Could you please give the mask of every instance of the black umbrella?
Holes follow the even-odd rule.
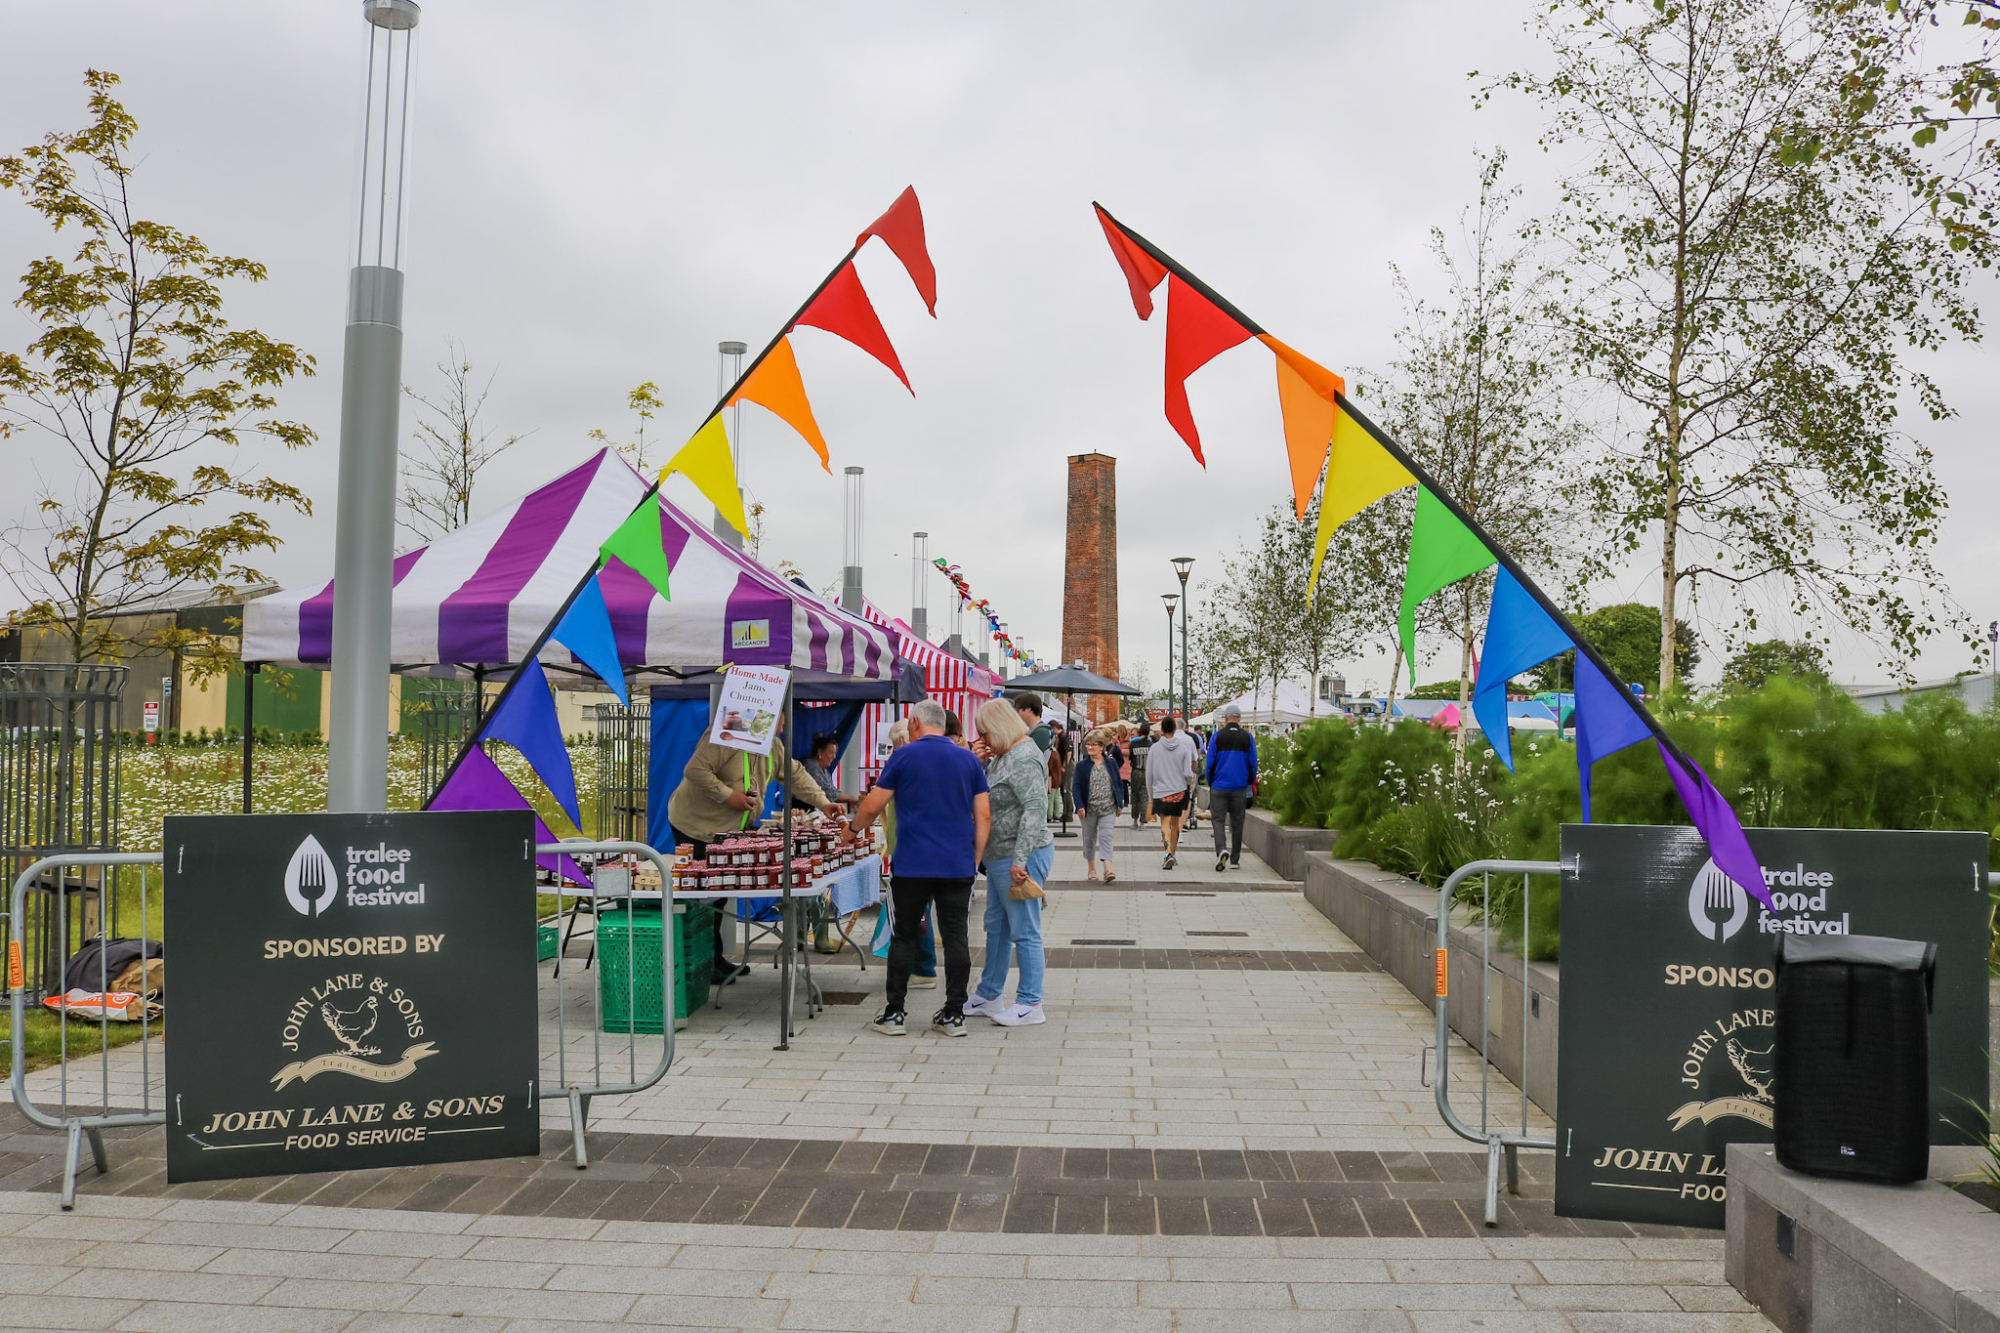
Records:
[[[1074,712],[1072,695],[1076,693],[1139,696],[1140,690],[1092,672],[1079,665],[1064,665],[1058,667],[1005,681],[1002,685],[1009,690],[1034,690],[1062,694],[1073,718]],[[1067,829],[1067,809],[1066,805],[1061,830],[1054,836],[1065,837],[1076,836]]]

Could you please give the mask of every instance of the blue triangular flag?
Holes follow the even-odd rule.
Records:
[[[625,706],[630,707],[629,695],[608,610],[597,577],[593,575],[577,595],[551,634],[553,640],[560,643],[595,673],[618,697]]]
[[[1584,653],[1578,651],[1575,661],[1576,702],[1574,711],[1583,821],[1591,821],[1591,768],[1597,760],[1652,736],[1631,695],[1604,676]]]
[[[484,739],[504,741],[520,752],[562,806],[573,823],[581,827],[580,812],[572,763],[565,743],[550,686],[538,660],[526,663],[502,704],[490,718],[482,734]]]
[[[1514,768],[1509,734],[1506,686],[1515,675],[1575,646],[1543,608],[1504,567],[1496,575],[1474,693],[1473,712],[1496,754],[1510,771]]]

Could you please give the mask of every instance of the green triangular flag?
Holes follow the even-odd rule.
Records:
[[[648,580],[664,599],[671,600],[669,583],[670,567],[663,545],[660,508],[656,497],[650,495],[602,545],[599,551],[604,558],[615,557]]]
[[[1418,488],[1409,557],[1398,620],[1404,659],[1410,664],[1411,684],[1415,685],[1414,639],[1415,611],[1422,602],[1458,580],[1498,563],[1494,554],[1427,488]]]

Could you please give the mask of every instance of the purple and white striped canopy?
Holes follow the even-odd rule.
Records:
[[[517,664],[596,560],[600,543],[626,519],[648,484],[613,452],[604,449],[585,463],[507,506],[395,561],[390,657],[399,669],[444,676]],[[615,561],[599,577],[625,664],[703,668],[721,663],[784,666],[878,681],[894,678],[894,653],[890,633],[839,610],[728,547],[662,496],[658,500],[674,598],[663,600],[647,581]],[[245,604],[243,660],[320,669],[330,664],[335,589],[331,580],[308,591],[285,590]],[[574,668],[570,654],[552,644],[541,656],[549,667]]]

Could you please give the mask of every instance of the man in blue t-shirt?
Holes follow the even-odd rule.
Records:
[[[932,1018],[932,1029],[948,1036],[966,1036],[962,1008],[967,996],[970,962],[967,932],[971,888],[990,830],[988,783],[983,766],[974,754],[945,738],[946,718],[942,705],[928,699],[913,706],[908,719],[910,742],[894,751],[854,815],[853,828],[863,830],[895,797],[897,834],[891,881],[892,938],[889,952],[886,1008],[870,1026],[885,1035],[906,1035],[905,994],[928,911],[934,904],[945,963],[946,993],[944,1005]]]

